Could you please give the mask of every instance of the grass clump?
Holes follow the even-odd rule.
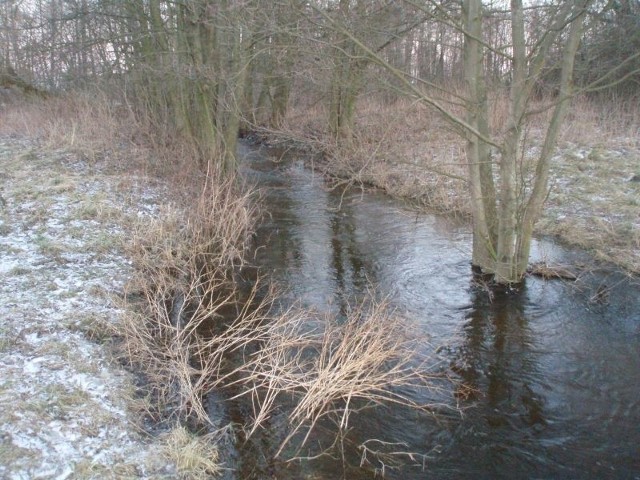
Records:
[[[95,315],[81,315],[76,318],[68,322],[67,327],[70,331],[82,333],[87,338],[96,343],[107,343],[113,338],[115,331],[113,324],[105,318],[101,318]]]
[[[254,413],[249,435],[260,428],[272,415],[283,399],[293,404],[288,414],[289,429],[280,446],[277,455],[297,436],[302,435],[302,439],[296,446],[298,451],[304,447],[311,433],[321,419],[326,418],[334,422],[339,432],[346,433],[349,428],[350,415],[366,406],[396,403],[422,410],[430,408],[401,393],[402,387],[431,388],[433,377],[427,374],[427,359],[420,351],[421,340],[402,319],[394,314],[386,301],[377,301],[370,299],[351,308],[343,319],[333,316],[320,316],[304,310],[291,310],[265,326],[262,335],[264,342],[259,350],[241,367],[240,381],[246,390],[241,394],[251,394]]]
[[[202,400],[211,378],[215,378],[221,362],[220,340],[210,332],[225,319],[223,314],[230,312],[239,317],[252,315],[240,302],[232,274],[243,264],[256,212],[247,195],[240,195],[232,180],[217,182],[210,178],[203,187],[197,206],[187,214],[175,209],[166,211],[161,219],[141,227],[132,242],[131,249],[136,274],[129,288],[141,300],[124,320],[123,327],[127,356],[135,366],[146,374],[156,405],[156,414],[207,423],[208,419]]]
[[[288,415],[288,428],[279,450],[301,439],[300,449],[321,418],[335,421],[338,435],[348,430],[350,414],[364,405],[372,406],[392,402],[420,409],[429,409],[398,393],[403,386],[428,387],[432,378],[425,373],[425,361],[418,348],[420,341],[386,303],[369,300],[352,308],[344,319],[293,307],[282,312],[276,309],[276,296],[270,288],[259,292],[262,281],[243,291],[235,281],[235,272],[244,265],[248,242],[257,213],[246,195],[240,195],[231,181],[209,182],[203,189],[196,207],[187,214],[178,209],[167,210],[161,219],[140,229],[131,245],[137,275],[129,287],[129,297],[137,301],[123,322],[126,355],[134,366],[145,373],[151,394],[148,409],[153,418],[175,421],[178,425],[213,426],[204,402],[208,392],[225,388],[235,396],[248,398],[254,409],[243,428],[247,437],[260,431],[284,399],[293,404]],[[181,439],[179,443],[190,453],[191,440]]]
[[[40,253],[44,256],[51,257],[57,261],[61,261],[62,255],[65,251],[64,246],[54,239],[48,237],[40,234],[35,237],[34,241]]]
[[[164,436],[164,445],[163,454],[171,460],[176,466],[178,478],[187,480],[207,479],[220,474],[222,469],[219,463],[219,454],[215,444],[215,439],[210,435],[195,435],[190,432],[183,426],[178,425]]]

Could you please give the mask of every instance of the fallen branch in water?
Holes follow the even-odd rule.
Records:
[[[549,264],[546,262],[538,262],[533,264],[528,268],[527,272],[529,275],[538,276],[547,279],[561,279],[574,281],[578,279],[578,275],[568,267],[560,264],[554,265]]]

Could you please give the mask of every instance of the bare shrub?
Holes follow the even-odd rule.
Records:
[[[263,343],[258,351],[250,356],[241,368],[241,379],[237,381],[249,389],[239,395],[251,395],[254,412],[253,424],[249,426],[249,434],[255,432],[272,414],[282,396],[293,399],[293,407],[288,416],[290,428],[276,455],[300,432],[305,433],[299,449],[304,445],[310,434],[321,418],[328,417],[334,420],[340,433],[348,430],[350,414],[365,403],[370,407],[381,404],[396,403],[420,409],[430,408],[402,394],[400,388],[406,386],[433,387],[426,368],[427,360],[420,352],[418,338],[401,318],[393,314],[386,301],[376,302],[369,298],[368,303],[360,303],[353,307],[343,320],[329,316],[319,317],[311,312],[292,309],[264,326]]]
[[[343,320],[295,308],[279,313],[273,307],[273,293],[257,295],[260,282],[242,296],[230,274],[242,264],[246,243],[255,214],[246,197],[238,197],[232,183],[210,182],[203,191],[196,209],[185,217],[177,210],[167,211],[161,220],[140,231],[133,241],[133,256],[138,274],[130,289],[143,297],[136,314],[133,310],[124,323],[127,358],[146,374],[154,403],[151,412],[154,416],[206,424],[210,422],[203,400],[208,391],[235,385],[237,395],[250,397],[255,410],[246,428],[249,434],[255,433],[273,413],[283,395],[294,398],[294,406],[289,415],[290,428],[280,450],[300,432],[308,436],[321,418],[328,417],[336,421],[339,433],[348,429],[350,412],[362,401],[372,405],[394,402],[418,408],[428,408],[401,394],[399,388],[409,385],[427,387],[430,379],[425,370],[425,360],[419,352],[417,338],[400,318],[391,312],[386,301],[355,305]],[[229,368],[225,361],[231,354],[240,359],[236,367]]]
[[[137,273],[129,288],[143,299],[125,320],[123,326],[127,355],[132,363],[146,374],[157,406],[156,413],[187,419],[192,418],[206,423],[208,418],[202,402],[203,396],[212,385],[211,380],[217,378],[225,347],[220,346],[225,343],[212,334],[213,327],[221,322],[230,309],[240,318],[248,319],[260,314],[260,309],[249,311],[250,298],[239,304],[239,296],[232,275],[233,271],[241,265],[256,213],[247,196],[239,194],[232,180],[221,181],[209,179],[202,191],[197,204],[186,216],[181,210],[169,210],[157,221],[142,227],[132,242],[131,251]]]

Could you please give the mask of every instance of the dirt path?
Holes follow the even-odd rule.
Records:
[[[122,252],[123,239],[129,235],[137,219],[156,215],[162,193],[161,186],[150,187],[147,179],[111,174],[63,152],[45,152],[27,141],[0,137],[0,398],[0,478],[14,479],[117,478],[175,478],[175,471],[165,457],[160,440],[147,438],[137,430],[133,411],[134,379],[111,355],[109,326],[116,322],[121,312],[112,299],[121,294],[132,269]]]

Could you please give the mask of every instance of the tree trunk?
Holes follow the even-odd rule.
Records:
[[[487,273],[495,273],[496,251],[496,213],[495,208],[496,196],[491,167],[491,158],[489,145],[472,132],[467,132],[466,154],[468,165],[469,185],[471,198],[473,226],[473,243],[472,264]],[[482,46],[478,40],[482,34],[482,9],[481,0],[466,0],[465,5],[465,28],[466,32],[464,49],[465,77],[467,89],[467,123],[484,136],[488,137],[488,113],[485,82],[482,66]]]
[[[520,242],[517,249],[517,270],[522,276],[527,267],[533,230],[536,222],[540,217],[545,199],[548,193],[548,183],[551,157],[555,148],[562,124],[566,116],[573,89],[573,77],[575,60],[584,27],[584,19],[588,2],[583,0],[575,5],[578,10],[575,19],[571,26],[569,34],[565,44],[561,64],[561,72],[559,100],[554,109],[551,120],[548,126],[543,146],[537,162],[534,185],[525,209],[522,221]]]
[[[355,115],[355,106],[361,87],[366,60],[360,56],[360,51],[349,36],[343,31],[338,31],[336,34],[329,102],[329,130],[335,138],[348,138],[352,133]],[[347,21],[352,14],[349,0],[340,0],[339,8],[343,21]],[[356,6],[356,10],[363,10],[364,4],[359,1]]]
[[[467,90],[467,154],[473,222],[473,265],[494,276],[496,283],[516,283],[521,281],[526,272],[534,224],[541,214],[548,187],[549,164],[569,102],[575,57],[581,36],[586,0],[580,4],[566,4],[561,7],[560,23],[571,18],[571,26],[561,62],[561,94],[548,127],[533,179],[533,187],[529,193],[518,164],[523,157],[523,139],[528,103],[554,37],[550,33],[539,43],[536,56],[529,55],[526,42],[523,0],[511,0],[511,22],[512,54],[511,81],[509,101],[510,109],[500,147],[499,196],[495,190],[489,145],[483,139],[489,138],[486,84],[483,62],[482,0],[465,0],[465,32],[464,65]],[[574,5],[578,11],[571,11]]]
[[[355,61],[342,51],[337,50],[331,83],[330,94],[329,129],[335,138],[348,138],[351,134],[354,126],[355,110],[356,101],[360,92],[363,74],[362,67]]]

